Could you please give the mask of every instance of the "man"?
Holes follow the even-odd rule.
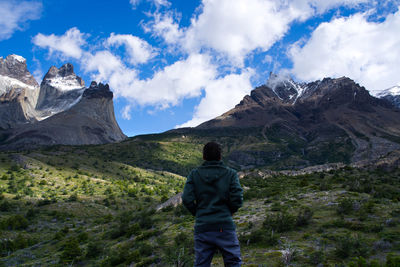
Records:
[[[217,249],[222,253],[225,266],[241,266],[240,248],[232,216],[242,205],[243,201],[243,191],[240,185],[236,171],[225,166],[221,160],[221,149],[220,145],[214,142],[208,142],[203,149],[203,158],[205,161],[202,165],[191,172],[187,179],[182,197],[183,204],[196,217],[194,238],[195,244],[195,266],[210,266],[214,254]]]

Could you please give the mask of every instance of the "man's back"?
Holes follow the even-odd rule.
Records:
[[[234,230],[235,228],[232,218],[232,214],[242,205],[242,189],[240,186],[237,175],[235,171],[223,165],[222,161],[205,161],[203,165],[192,171],[188,178],[182,198],[184,204],[196,218],[195,232],[201,232],[219,230],[223,229],[230,230]]]
[[[211,142],[205,145],[203,151],[203,158],[205,161],[202,165],[191,172],[187,179],[182,197],[183,204],[196,218],[194,240],[195,238],[195,266],[210,266],[214,254],[217,249],[221,251],[224,259],[225,266],[241,266],[240,248],[235,229],[235,225],[233,221],[232,216],[242,204],[243,200],[243,191],[240,185],[236,171],[223,165],[221,158],[221,148],[217,143]]]

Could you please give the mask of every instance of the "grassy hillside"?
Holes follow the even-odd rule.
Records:
[[[77,266],[123,266],[131,264],[135,266],[192,266],[193,256],[193,218],[182,206],[166,208],[158,212],[154,211],[158,205],[182,190],[187,172],[201,162],[201,142],[177,142],[172,138],[161,140],[148,137],[142,137],[118,144],[99,146],[69,147],[58,147],[18,153],[0,153],[0,266],[62,266],[66,264]],[[245,266],[315,266],[321,263],[325,266],[400,266],[400,169],[385,172],[380,170],[371,171],[346,168],[341,170],[292,177],[279,175],[266,178],[256,172],[240,179],[245,191],[245,206],[235,215]],[[216,266],[222,266],[222,258],[219,254],[213,261]]]

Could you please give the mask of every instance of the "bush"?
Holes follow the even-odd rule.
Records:
[[[71,262],[77,258],[77,257],[81,256],[82,252],[79,246],[79,243],[77,239],[73,237],[71,238],[69,238],[65,243],[63,251],[60,258],[62,262],[67,263],[67,262]]]
[[[70,196],[68,199],[68,201],[73,202],[74,202],[78,201],[78,197],[77,193],[75,193],[71,195]]]
[[[295,227],[296,223],[296,217],[286,212],[279,212],[275,214],[269,214],[263,223],[263,227],[266,229],[272,230],[280,233],[292,230]]]
[[[309,263],[313,265],[314,266],[316,266],[323,262],[325,259],[325,255],[324,251],[320,250],[317,250],[310,253],[309,259]]]
[[[92,241],[93,242],[89,242],[86,253],[86,258],[94,258],[99,255],[103,252],[103,248],[99,243]]]
[[[4,257],[8,255],[10,251],[15,251],[21,249],[23,249],[29,246],[34,244],[36,240],[31,238],[27,235],[22,235],[24,234],[19,233],[14,240],[5,238],[0,240],[0,257]]]
[[[346,236],[341,236],[337,238],[336,248],[335,249],[335,253],[338,257],[342,258],[346,258],[350,256],[362,256],[364,257],[368,255],[369,250],[367,245],[366,244],[365,240],[358,235],[344,235]]]
[[[0,224],[2,229],[16,230],[20,230],[25,229],[28,227],[28,220],[24,217],[21,215],[13,215],[2,221],[1,222]]]
[[[180,217],[178,216],[187,215],[191,215],[189,211],[181,204],[182,205],[179,205],[175,208],[174,215]]]
[[[400,266],[400,255],[390,254],[388,254],[386,261],[386,266],[389,267],[396,267]]]
[[[246,235],[241,235],[239,238],[240,242],[243,244],[249,245],[254,244],[258,244],[268,246],[272,246],[277,244],[279,239],[279,235],[275,234],[272,230],[260,229],[256,229],[258,230],[252,230],[250,234]]]
[[[0,205],[0,211],[5,212],[10,211],[12,210],[12,206],[11,203],[6,200],[5,200],[1,202]]]
[[[353,210],[353,205],[354,203],[352,199],[348,198],[344,198],[339,201],[337,209],[337,213],[340,215],[345,214],[350,214]]]
[[[358,257],[353,259],[351,260],[353,261],[350,261],[348,266],[351,267],[368,267],[369,265],[367,263],[366,259],[362,257]]]
[[[305,226],[309,224],[311,220],[313,215],[313,211],[308,207],[304,207],[299,210],[296,220],[296,226]]]
[[[83,242],[88,240],[89,237],[87,232],[82,232],[78,234],[77,238],[79,242]]]

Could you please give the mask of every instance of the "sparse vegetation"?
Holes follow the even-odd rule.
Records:
[[[156,213],[155,209],[159,204],[182,191],[187,171],[201,162],[200,154],[201,138],[185,143],[142,137],[142,140],[130,141],[112,145],[72,147],[51,147],[41,150],[26,152],[24,157],[31,160],[29,169],[22,168],[13,161],[12,153],[0,153],[0,263],[7,265],[49,265],[112,266],[119,265],[150,266],[191,266],[194,260],[193,241],[193,229],[194,219],[182,205],[167,207]],[[252,172],[240,180],[245,190],[245,205],[234,216],[241,245],[243,261],[247,266],[258,266],[267,263],[278,266],[289,264],[296,266],[334,265],[357,266],[398,266],[400,259],[400,203],[400,170],[361,170],[347,167],[343,169],[297,176],[275,175],[265,177]],[[219,253],[212,262],[217,266],[222,265],[222,258]],[[302,145],[293,141],[291,147],[293,151],[298,151]],[[229,136],[223,141],[233,145]]]

